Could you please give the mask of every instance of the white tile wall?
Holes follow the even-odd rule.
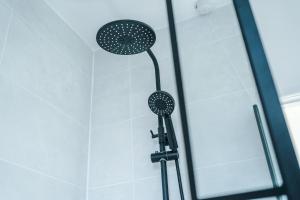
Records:
[[[36,173],[29,170],[0,161],[0,171],[1,181],[0,179],[1,190],[0,197],[1,199],[12,200],[28,199],[33,200],[51,200],[55,199],[62,200],[84,200],[84,192],[79,188],[73,185],[67,184],[45,176]]]
[[[132,139],[132,135],[130,127],[131,125],[130,120],[122,122],[106,125],[98,126],[93,129],[93,133],[91,139],[91,152],[92,152],[90,160],[91,163],[90,168],[90,174],[93,176],[90,180],[89,187],[93,188],[96,187],[102,187],[107,185],[114,184],[121,182],[127,182],[132,180],[133,176],[133,164]]]
[[[246,92],[242,91],[237,93],[230,94],[218,98],[205,100],[192,103],[188,106],[192,146],[192,149],[194,153],[195,163],[195,167],[211,165],[256,157],[264,155],[262,149],[260,146],[260,139],[252,109],[251,102],[247,99],[249,98]]]
[[[96,82],[97,80],[97,79],[101,79],[100,77],[111,75],[115,75],[114,74],[123,72],[129,70],[129,64],[128,66],[130,56],[121,56],[110,53],[105,51],[101,49],[99,49],[99,50],[95,52],[95,74],[97,75]]]
[[[272,187],[272,184],[268,174],[268,169],[264,158],[258,158],[241,160],[230,163],[223,164],[207,167],[199,168],[196,172],[196,181],[199,188],[199,192],[201,197],[215,196],[218,195],[231,194],[256,190],[268,188]]]
[[[183,72],[185,88],[186,89],[187,101],[192,101],[219,96],[228,93],[238,91],[243,89],[243,88],[238,78],[235,74],[229,61],[223,51],[221,44],[217,43],[207,47],[198,47],[194,49],[189,50],[186,54],[182,52],[182,65],[185,66]]]
[[[130,84],[130,74],[128,64],[128,57],[119,56],[115,55],[110,55],[101,50],[100,50],[95,53],[95,72],[94,97],[93,110],[92,127],[108,124],[116,123],[124,121],[129,120],[130,116],[130,98],[129,94]]]
[[[212,25],[212,34],[215,39],[220,41],[221,40],[240,34],[240,32],[236,15],[233,5],[229,5],[220,9],[216,12],[212,13],[211,17]]]
[[[1,190],[0,199],[14,200],[25,199],[34,199],[81,200],[85,199],[87,164],[88,138],[91,86],[92,53],[87,47],[59,17],[52,12],[43,1],[36,1],[0,0],[0,94],[1,98],[0,105],[1,114],[0,119],[0,173],[2,178],[0,182]]]
[[[41,99],[35,97],[29,92],[19,88],[15,85],[9,83],[1,78],[0,83],[1,84],[0,91],[1,98],[0,107],[2,115],[0,116],[2,133],[0,143],[0,158],[32,168],[47,174],[70,182],[74,184],[83,186],[85,180],[86,160],[87,136],[86,129],[80,126],[51,107],[45,106],[45,102]]]
[[[93,122],[94,120],[93,126],[96,125],[101,125],[113,123],[117,123],[122,121],[127,120],[130,118],[129,96],[128,94],[124,95],[115,95],[103,97],[98,98],[96,94],[95,93],[94,101]]]
[[[10,8],[12,7],[15,2],[15,0],[0,0],[0,4],[3,6],[4,5]]]
[[[298,0],[283,1],[278,1],[274,2],[269,0],[259,1],[251,1],[250,2],[263,45],[269,64],[280,97],[288,96],[300,93],[300,85],[299,76],[300,72],[299,63],[299,39],[300,31],[299,24],[300,16],[297,9],[300,5]],[[272,2],[272,8],[268,7]]]
[[[133,184],[127,183],[123,183],[125,184],[120,184],[112,186],[99,189],[95,189],[89,190],[89,199],[92,200],[100,200],[98,199],[105,200],[124,200],[133,199]]]
[[[14,8],[18,13],[26,22],[30,27],[40,33],[41,37],[43,37],[52,44],[56,48],[57,52],[59,52],[71,63],[80,69],[84,75],[85,75],[89,78],[91,74],[92,56],[91,51],[89,48],[74,32],[44,1],[30,0],[25,1],[21,0],[12,0],[15,1]]]
[[[96,78],[95,81],[95,91],[97,91],[95,94],[97,98],[105,97],[110,96],[121,96],[125,94],[128,94],[130,89],[130,84],[129,69],[125,71],[117,72],[117,73],[101,77],[102,78]]]
[[[45,99],[83,125],[87,126],[88,122],[89,110],[85,108],[89,106],[90,101],[89,97],[90,93],[90,79],[83,75],[81,68],[74,65],[67,60],[63,54],[58,53],[51,43],[42,37],[29,26],[22,21],[19,17],[15,16],[11,24],[7,42],[7,46],[4,53],[0,73],[15,82],[19,85],[29,90]],[[34,57],[36,59],[27,59]],[[82,66],[86,68],[91,66]]]
[[[161,178],[158,176],[155,177],[147,178],[140,180],[135,181],[134,186],[134,199],[142,199],[149,200],[158,199],[162,199]],[[168,184],[169,190],[169,195],[170,199],[177,200],[181,200],[178,186],[177,177],[172,174],[169,173],[169,186]],[[187,199],[191,199],[189,192],[185,186],[184,188],[185,198]],[[187,183],[188,185],[187,180],[185,175],[183,179],[183,183],[186,187]]]
[[[240,36],[237,36],[230,38],[223,41],[221,43],[225,52],[224,54],[226,55],[230,63],[234,70],[237,74],[242,84],[245,89],[254,88],[256,87],[255,83],[254,78],[252,75],[252,73],[249,60],[246,51],[243,40]]]
[[[151,114],[146,116],[134,119],[132,122],[133,143],[134,155],[134,173],[135,179],[142,179],[146,177],[149,178],[149,177],[158,176],[160,173],[160,164],[152,164],[150,158],[150,154],[159,149],[158,145],[157,140],[152,140],[151,138],[150,129],[156,132],[157,118]]]
[[[107,186],[102,188],[96,189],[89,189],[89,199],[94,200],[99,199],[110,200],[121,199],[119,200],[138,199],[143,199],[147,200],[160,199],[161,197],[161,181],[160,177],[156,176],[157,177],[152,177],[138,180],[132,183],[122,183],[115,185]],[[180,200],[180,196],[177,183],[177,178],[172,173],[169,177],[169,185],[170,193],[169,191],[170,199]],[[191,199],[189,195],[188,190],[185,189],[186,199]],[[184,177],[183,184],[187,186],[187,181]]]
[[[213,41],[214,42],[215,38],[213,34],[212,35],[213,25],[212,18],[213,12],[212,14],[206,15],[199,17],[197,17],[187,21],[180,24],[180,28],[177,29],[178,35],[179,50],[181,54],[186,52],[197,46],[202,46],[202,47],[211,45]],[[185,38],[190,38],[188,39]]]
[[[156,56],[159,61],[168,58],[170,58],[172,54],[171,49],[171,44],[169,34],[170,33],[165,30],[167,29],[163,29],[156,31],[156,42],[153,47],[152,49]],[[134,59],[134,57],[131,58]],[[144,62],[145,64],[145,61]]]

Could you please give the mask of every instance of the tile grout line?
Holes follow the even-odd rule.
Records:
[[[28,167],[24,165],[13,162],[6,160],[0,158],[0,161],[5,163],[31,172],[48,178],[65,184],[70,185],[79,189],[83,189],[81,187],[75,184],[70,182],[45,173],[41,171]],[[81,123],[76,120],[75,120],[70,116],[51,103],[34,93],[23,87],[22,87],[15,83],[16,86],[28,93],[32,96],[39,99],[41,101],[42,101],[55,110],[59,112],[68,118],[81,127],[84,128],[84,127]],[[5,35],[4,43],[0,56],[0,66],[2,62],[5,52],[7,45],[10,29],[14,15],[14,9],[10,7],[9,8],[11,13],[10,14],[9,21]],[[10,83],[14,83],[10,80],[9,81]]]
[[[224,46],[222,44],[222,50],[223,52],[226,56],[226,61],[227,59],[230,65],[231,71],[232,69],[234,73],[241,85],[243,89],[244,90],[248,93],[247,89],[248,89],[243,80],[242,79],[241,75],[240,74],[237,70],[235,65],[233,64],[231,59],[228,59],[229,56]],[[233,36],[232,38],[234,38]]]
[[[114,184],[109,184],[101,186],[94,186],[89,188],[89,190],[97,190],[107,188],[116,186],[124,184],[128,184],[132,182],[130,181],[121,181],[123,182],[112,183]]]
[[[86,200],[90,199],[89,198],[89,186],[90,172],[90,168],[91,150],[91,142],[92,130],[93,106],[94,88],[94,80],[95,76],[94,72],[95,66],[95,53],[93,53],[92,70],[91,86],[90,109],[89,122],[89,126],[88,143],[87,157],[87,161],[86,184]]]
[[[50,5],[47,1],[43,0],[44,4],[59,18],[60,18],[65,25],[82,41],[86,47],[90,49],[92,53],[94,53],[93,49],[88,43],[85,39],[83,39],[79,33],[73,29],[73,28],[61,14],[61,13],[57,11],[54,7]]]
[[[85,128],[85,127],[82,123],[78,121],[55,105],[34,92],[33,92],[26,88],[11,80],[9,80],[9,81],[20,88],[24,90],[28,93],[34,97],[35,97],[42,101],[52,108],[60,113],[75,123],[83,128]],[[12,22],[13,17],[15,16],[14,11],[15,13],[14,9],[9,7],[9,8],[11,11],[11,13],[9,18],[9,22],[7,28],[5,36],[4,43],[2,50],[0,53],[0,66],[2,63],[3,59],[7,45],[10,29]],[[15,17],[20,17],[18,16],[17,16]]]
[[[246,159],[234,160],[236,161],[222,162],[218,163],[204,166],[202,166],[195,168],[196,170],[205,169],[216,167],[227,166],[225,165],[239,164],[245,162],[257,160],[264,160],[264,156],[263,155],[260,155],[256,156],[250,157]]]
[[[82,128],[86,128],[86,126],[79,121],[75,119],[70,115],[57,106],[38,94],[25,87],[10,79],[9,78],[10,83],[12,83],[18,87],[24,90],[28,93],[34,97],[35,97],[42,101],[55,110],[69,119],[73,122],[82,127]],[[7,32],[6,34],[2,52],[1,51],[0,58],[0,64],[1,64],[3,60],[4,54],[7,44],[10,27],[12,22],[12,18],[15,16],[19,18],[20,20],[20,16],[13,14],[14,11],[11,7],[12,12],[10,21]],[[6,80],[8,80],[7,78]]]
[[[244,88],[240,89],[239,89],[228,92],[214,96],[205,98],[199,99],[188,101],[186,102],[187,106],[188,106],[195,103],[204,102],[208,101],[221,99],[225,97],[246,92]]]
[[[71,59],[73,58],[69,56],[65,56],[64,52],[52,42],[49,42],[49,38],[46,37],[42,32],[38,30],[30,24],[30,23],[24,16],[19,13],[16,13],[15,15],[20,21],[24,23],[25,26],[34,32],[34,34],[38,35],[38,37],[49,45],[55,50],[58,52],[60,56],[65,58],[67,59],[69,64],[74,65],[78,65]],[[83,76],[86,78],[88,78],[88,75],[85,73],[83,73]],[[91,49],[88,46],[89,53],[92,53]],[[80,38],[79,39],[80,41],[84,43]],[[73,29],[71,32],[74,33]],[[81,65],[80,67],[82,67]]]
[[[245,82],[243,80],[239,72],[236,68],[236,67],[233,63],[231,59],[227,59],[228,56],[229,57],[228,53],[227,53],[225,48],[222,44],[222,50],[223,52],[226,56],[226,58],[228,61],[230,65],[231,71],[232,69],[234,73],[237,78],[243,89],[246,93],[246,94],[250,99],[252,102],[251,98],[252,100],[252,96],[250,94]],[[251,75],[253,75],[252,73]]]
[[[81,127],[82,128],[86,128],[86,125],[83,124],[79,121],[75,119],[60,108],[54,104],[52,103],[48,100],[42,97],[38,94],[25,87],[22,86],[15,82],[11,80],[8,80],[16,86],[23,90],[29,94],[33,97],[34,97],[40,100],[40,101],[44,103],[48,106],[55,110],[62,115],[70,120],[74,123]]]
[[[132,182],[131,180],[127,181],[123,181],[111,184],[107,184],[102,186],[94,186],[89,188],[89,190],[95,190],[107,188],[116,186],[120,185],[125,184],[133,183],[148,180],[156,178],[160,178],[161,175],[159,174],[157,175],[156,175],[140,178],[137,179]],[[176,172],[174,171],[172,172],[170,172],[169,175],[172,176],[176,175]],[[184,172],[183,174],[185,174]]]
[[[74,123],[82,128],[86,128],[86,126],[79,121],[75,119],[60,108],[54,104],[52,103],[48,100],[42,97],[38,94],[25,87],[10,79],[6,78],[5,77],[5,81],[14,86],[22,90],[26,93],[32,97],[37,99],[42,102],[46,104],[46,106],[47,106],[53,109],[65,117],[70,120]],[[0,56],[0,66],[2,62],[2,57],[4,53],[1,53]]]
[[[240,73],[236,68],[236,67],[233,63],[231,59],[228,59],[229,65],[230,63],[230,68],[234,71],[235,75],[240,83],[247,96],[248,96],[251,102],[252,105],[252,101],[255,101],[255,97],[253,97],[252,93],[251,95],[251,91],[253,88],[256,92],[257,91],[257,87],[247,86],[248,85],[244,82]],[[227,53],[225,48],[222,44],[222,50],[224,54],[228,57],[229,57],[228,53]],[[249,66],[250,68],[250,77],[251,75],[253,79],[253,73],[251,69],[251,66]],[[238,36],[233,36],[235,37],[231,37],[234,38]],[[229,39],[231,39],[230,37]],[[248,57],[247,58],[248,60]]]
[[[206,101],[220,99],[227,96],[235,94],[239,94],[247,91],[243,88],[242,89],[234,90],[236,91],[227,92],[223,94],[211,97],[204,98],[190,101],[187,102],[187,106],[188,105],[204,101]],[[121,124],[129,121],[134,120],[145,117],[148,117],[152,116],[151,113],[145,113],[135,116],[131,117],[121,120],[113,122],[100,124],[96,125],[95,128],[105,125],[106,126],[110,126],[116,124]]]
[[[54,177],[56,176],[49,175],[41,171],[28,167],[18,163],[9,161],[5,159],[0,158],[0,162],[7,163],[5,164],[16,166],[14,167],[20,168],[24,170],[26,170],[39,175],[56,181],[59,182],[72,186],[79,189],[81,189],[83,188],[75,184],[68,181],[64,180],[60,178]]]

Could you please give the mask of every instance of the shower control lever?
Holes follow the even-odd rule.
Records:
[[[158,138],[159,135],[158,134],[154,134],[152,130],[150,130],[151,135],[153,139],[156,138]]]

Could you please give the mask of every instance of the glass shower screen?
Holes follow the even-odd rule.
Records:
[[[196,190],[198,199],[242,193],[270,188],[281,184],[281,180],[270,140],[269,133],[249,60],[233,3],[226,1],[221,1],[217,3],[198,4],[196,9],[190,11],[188,16],[183,13],[180,5],[175,3],[174,8],[181,66],[189,133],[189,138]],[[268,161],[267,156],[273,159]]]

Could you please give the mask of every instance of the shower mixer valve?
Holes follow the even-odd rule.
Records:
[[[170,133],[168,133],[154,134],[152,130],[150,130],[151,135],[152,139],[159,138],[160,141],[159,142],[164,145],[167,146],[169,146],[171,150],[169,151],[163,151],[159,152],[157,150],[156,152],[151,154],[151,159],[152,163],[156,163],[162,161],[160,160],[170,161],[174,161],[179,159],[179,154],[177,150],[177,147],[172,149],[168,138],[170,138]]]
[[[151,130],[150,129],[151,138],[154,139],[159,138],[161,144],[162,143],[166,145],[166,146],[170,146],[169,140],[168,133],[158,134],[153,134],[155,133]],[[161,138],[160,136],[161,134]]]

